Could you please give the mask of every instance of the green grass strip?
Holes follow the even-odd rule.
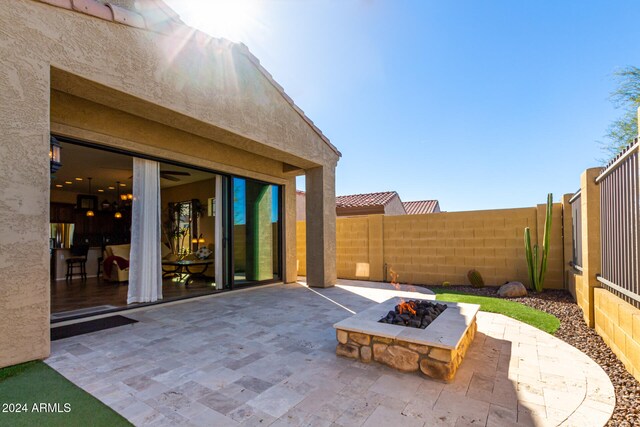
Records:
[[[520,303],[499,298],[471,295],[451,290],[436,289],[432,289],[436,294],[437,300],[477,304],[480,305],[480,310],[485,312],[498,313],[526,323],[548,333],[552,334],[560,327],[560,322],[557,317],[550,314],[527,306]]]
[[[33,426],[37,425],[48,426],[131,426],[127,420],[88,393],[72,383],[43,362],[37,361],[0,369],[0,426]],[[18,408],[24,412],[16,412]]]

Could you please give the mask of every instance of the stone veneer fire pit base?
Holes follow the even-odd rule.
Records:
[[[366,363],[373,361],[384,364],[404,372],[420,372],[429,377],[445,381],[451,381],[462,361],[470,344],[473,340],[477,329],[476,316],[479,306],[474,304],[455,303],[438,301],[447,305],[447,309],[440,315],[425,329],[420,329],[382,323],[377,321],[396,306],[403,299],[393,298],[363,311],[334,325],[338,342],[336,355],[357,359]]]

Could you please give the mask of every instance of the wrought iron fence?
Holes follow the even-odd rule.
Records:
[[[572,267],[582,272],[582,217],[581,196],[581,192],[579,191],[573,195],[569,201],[571,207],[572,217],[572,232],[573,236],[572,241]]]
[[[598,277],[598,281],[606,288],[630,303],[640,307],[640,239],[639,230],[640,210],[640,193],[638,153],[640,144],[637,140],[610,162],[596,180],[600,188],[600,196],[601,218],[600,222],[601,234],[601,273]]]

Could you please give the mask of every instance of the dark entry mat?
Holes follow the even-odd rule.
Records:
[[[112,316],[74,324],[59,327],[51,328],[50,332],[52,341],[84,334],[139,322],[136,320],[119,315]]]

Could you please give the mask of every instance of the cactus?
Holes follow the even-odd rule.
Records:
[[[467,276],[473,288],[480,288],[484,287],[484,281],[479,271],[473,269],[468,271]]]
[[[542,292],[546,272],[550,241],[550,233],[552,218],[552,210],[553,196],[549,192],[547,199],[544,234],[540,265],[538,270],[538,245],[535,244],[532,250],[530,231],[529,227],[525,228],[524,233],[525,253],[528,269],[528,273],[532,289],[538,292]]]

